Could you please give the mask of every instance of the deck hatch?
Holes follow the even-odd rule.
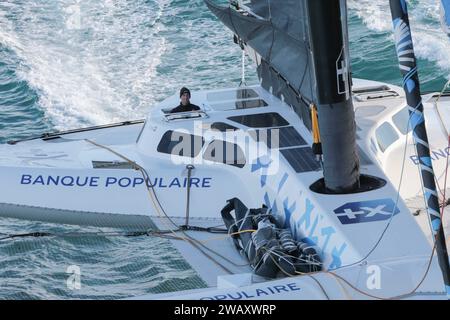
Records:
[[[260,99],[253,99],[251,100],[244,100],[232,101],[216,103],[210,105],[211,108],[217,111],[222,111],[240,109],[247,109],[263,107],[267,107],[269,105],[264,100]]]
[[[134,169],[132,164],[130,162],[122,161],[92,161],[92,165],[94,169]]]

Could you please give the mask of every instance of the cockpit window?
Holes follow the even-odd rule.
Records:
[[[381,151],[383,152],[392,144],[396,141],[399,137],[397,133],[393,127],[387,122],[385,122],[382,124],[377,128],[375,133],[378,145]]]
[[[157,150],[158,152],[176,155],[188,157],[194,157],[198,155],[204,144],[204,138],[200,136],[192,135],[185,133],[170,130],[170,131],[165,132],[158,145]]]
[[[245,155],[241,148],[236,144],[220,140],[213,140],[207,147],[203,155],[203,159],[238,167],[242,169],[245,165],[246,161]]]
[[[290,123],[277,113],[271,112],[273,113],[265,113],[245,115],[236,116],[228,117],[229,120],[239,123],[245,126],[255,128],[273,127],[277,127],[286,126]]]
[[[408,108],[409,107],[405,107],[402,109],[393,116],[392,119],[395,125],[402,134],[405,134],[411,131],[411,121],[409,121],[409,113]],[[408,121],[409,122],[409,126],[408,123]]]

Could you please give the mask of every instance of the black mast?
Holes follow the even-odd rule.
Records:
[[[423,190],[427,205],[427,210],[431,222],[433,234],[435,238],[436,248],[439,263],[443,276],[447,298],[450,298],[450,274],[449,259],[447,251],[440,213],[439,203],[436,188],[426,129],[423,114],[423,107],[420,92],[420,87],[410,28],[406,2],[403,0],[390,0],[391,13],[393,22],[397,56],[398,56],[400,70],[403,77],[403,87],[405,92],[409,110],[410,118],[410,123],[413,129],[413,135],[415,142],[423,184]]]
[[[351,79],[349,70],[348,41],[344,31],[347,21],[343,21],[346,13],[341,11],[341,6],[345,11],[346,5],[346,0],[307,0],[307,6],[310,41],[316,84],[316,93],[318,114],[324,161],[323,167],[325,187],[333,193],[349,193],[359,188],[359,161],[356,152],[356,129],[354,111],[351,96]]]

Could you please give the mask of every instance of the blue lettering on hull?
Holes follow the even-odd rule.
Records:
[[[431,159],[437,161],[441,159],[448,159],[446,158],[450,156],[450,147],[448,147],[444,149],[432,150],[430,153],[430,155]],[[416,165],[420,164],[420,162],[418,156],[414,155],[412,155],[409,157],[412,162]]]
[[[201,297],[200,300],[237,300],[255,298],[263,297],[267,296],[276,295],[282,293],[287,293],[301,290],[297,285],[297,283],[290,283],[283,285],[279,285],[269,286],[258,288],[251,290],[246,290],[230,292],[218,295]]]
[[[103,187],[107,188],[111,187],[126,188],[135,188],[141,185],[147,185],[148,187],[165,188],[186,188],[188,184],[187,178],[168,178],[157,177],[148,179],[145,181],[140,177],[109,177],[87,176],[72,176],[68,175],[64,176],[54,175],[40,175],[22,174],[20,180],[20,185],[43,186],[81,187]],[[207,177],[199,178],[191,178],[189,183],[192,188],[211,188],[212,177]]]

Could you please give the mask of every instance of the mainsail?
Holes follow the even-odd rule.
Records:
[[[353,192],[359,185],[359,162],[356,150],[354,114],[351,97],[351,83],[348,58],[348,40],[346,36],[346,0],[251,0],[248,4],[248,10],[240,10],[239,5],[226,7],[218,5],[209,0],[204,0],[209,8],[226,26],[232,30],[242,43],[257,52],[257,71],[263,87],[292,106],[307,128],[311,129],[311,120],[310,109],[312,105],[317,106],[324,161],[323,169],[326,192],[340,193]]]

